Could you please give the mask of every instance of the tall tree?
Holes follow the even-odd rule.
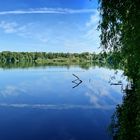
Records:
[[[101,29],[101,33],[100,37],[101,39],[101,43],[105,51],[106,50],[121,52],[123,56],[124,60],[124,64],[125,64],[127,68],[125,73],[133,78],[135,78],[139,76],[136,74],[140,74],[140,42],[139,44],[140,38],[140,7],[139,0],[99,0],[100,4],[100,14],[102,18],[100,22],[99,28]]]
[[[105,51],[117,52],[119,57],[121,56],[122,63],[124,64],[124,71],[127,76],[132,80],[131,89],[126,88],[126,94],[124,97],[123,104],[117,107],[117,109],[114,115],[113,120],[114,124],[112,124],[113,128],[112,132],[114,137],[114,139],[121,140],[139,140],[140,138],[140,42],[139,44],[140,38],[140,7],[139,0],[99,0],[100,10],[101,19],[99,27],[101,31],[101,36],[100,34],[101,42],[102,46]]]

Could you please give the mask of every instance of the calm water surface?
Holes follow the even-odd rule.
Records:
[[[117,104],[121,103],[122,95],[120,86],[111,86],[109,82],[110,77],[114,74],[115,70],[110,70],[106,68],[100,68],[96,67],[86,70],[79,67],[38,67],[40,68],[17,69],[8,69],[6,70],[0,69],[0,136],[0,140],[112,140],[108,133],[107,128],[110,122],[110,118]],[[79,77],[82,83],[77,86],[79,82],[73,74]],[[122,73],[121,71],[118,71],[118,77],[120,77]]]

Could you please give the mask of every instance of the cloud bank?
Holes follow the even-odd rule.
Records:
[[[0,15],[10,15],[25,14],[74,14],[87,13],[91,13],[95,12],[95,9],[70,9],[64,8],[66,9],[60,8],[37,8],[39,9],[34,9],[20,10],[6,11],[0,11]]]

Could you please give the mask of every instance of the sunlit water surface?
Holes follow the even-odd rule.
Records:
[[[79,67],[38,67],[40,68],[16,69],[8,69],[6,70],[0,69],[0,136],[0,140],[110,140],[112,139],[108,132],[108,126],[111,120],[111,116],[113,113],[117,104],[121,103],[122,98],[121,87],[117,86],[110,85],[109,81],[111,76],[113,76],[115,71],[105,68],[101,68],[95,67],[87,70]],[[122,71],[118,71],[117,76],[118,80],[121,77]],[[78,76],[82,82],[78,85],[79,81],[74,75]]]

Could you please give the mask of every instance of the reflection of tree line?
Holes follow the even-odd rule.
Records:
[[[0,53],[0,67],[3,68],[25,68],[31,67],[48,66],[65,66],[69,67],[73,65],[75,66],[76,65],[80,66],[81,68],[88,69],[92,66],[106,67],[112,69],[116,69],[121,68],[121,66],[119,62],[114,61],[113,56],[113,54],[109,53],[106,55],[102,53],[97,54],[93,53],[76,53],[55,53],[37,52],[13,52],[5,51]]]
[[[110,53],[106,54],[102,53],[103,52],[97,54],[95,53],[84,52],[82,53],[58,53],[48,52],[50,53],[44,52],[17,52],[3,51],[1,52],[0,53],[0,63],[6,63],[29,62],[43,63],[56,62],[61,62],[59,63],[68,62],[84,62],[82,61],[91,62],[103,62],[107,61],[114,64],[115,60],[113,60],[115,53],[114,54]]]
[[[123,103],[122,104],[117,106],[114,114],[112,118],[111,129],[112,134],[114,140],[140,140],[140,42],[139,44],[140,38],[140,7],[139,0],[99,0],[100,4],[100,13],[102,18],[99,27],[101,30],[101,43],[103,47],[103,48],[107,53],[109,52],[115,54],[112,58],[116,61],[114,62],[120,61],[123,67],[124,73],[129,79],[128,80],[130,81],[131,85],[126,87],[125,92],[123,99]]]
[[[70,68],[72,66],[77,66],[82,68],[83,69],[89,69],[90,67],[94,67],[96,66],[101,67],[105,67],[111,69],[117,69],[117,67],[111,64],[107,63],[97,62],[88,63],[90,62],[73,63],[75,62],[71,63],[58,63],[56,62],[44,63],[28,62],[24,61],[26,62],[17,62],[11,63],[13,62],[9,63],[0,63],[0,68],[6,69],[19,68],[27,68],[36,67],[40,67],[55,66],[64,66],[68,68]]]

